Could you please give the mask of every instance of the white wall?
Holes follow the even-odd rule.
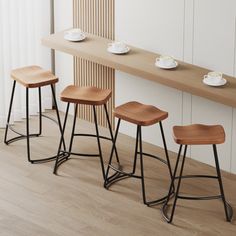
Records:
[[[116,39],[141,48],[159,53],[172,55],[178,59],[214,70],[221,71],[226,74],[235,76],[236,70],[236,0],[230,0],[224,1],[220,0],[116,0],[115,25]],[[171,134],[173,125],[178,125],[195,123],[216,124],[214,123],[222,124],[225,128],[227,140],[225,144],[219,146],[219,150],[220,162],[222,169],[236,173],[236,149],[234,143],[236,140],[236,109],[226,106],[195,96],[148,81],[119,72],[116,72],[116,105],[132,100],[136,100],[146,103],[155,105],[169,112],[169,120],[163,121],[169,149],[176,151],[178,147],[172,140]],[[188,154],[194,159],[205,162],[209,164],[214,164],[211,147],[205,146],[199,147],[192,147]],[[147,128],[144,133],[144,139],[149,142],[162,145],[158,129]],[[134,128],[129,124],[121,126],[121,132],[135,136]]]
[[[59,82],[57,85],[56,90],[58,97],[57,95],[58,99],[60,93],[67,85],[72,84],[74,83],[73,64],[73,56],[57,51],[56,52],[56,74],[59,78]],[[73,0],[55,0],[55,32],[58,32],[73,27]],[[60,110],[64,111],[65,109],[65,103],[59,102],[59,106]]]
[[[170,54],[179,59],[191,63],[206,67],[213,70],[218,70],[231,75],[236,75],[236,0],[231,0],[116,0],[115,24],[116,30],[116,39],[157,53]],[[236,109],[229,107],[183,92],[149,81],[134,77],[117,71],[116,76],[116,105],[132,100],[136,100],[146,103],[155,105],[169,112],[169,118],[163,123],[167,139],[169,149],[176,151],[178,147],[172,140],[172,126],[177,125],[195,123],[202,123],[211,124],[218,123],[223,125],[226,131],[227,139],[226,143],[219,146],[219,152],[221,167],[226,170],[231,172],[236,173],[236,145],[233,145],[236,140]],[[57,89],[57,94],[67,85],[73,83],[73,57],[64,53],[56,52],[56,73],[60,79]],[[55,13],[56,32],[72,27],[73,23],[73,18],[72,14],[73,0],[55,0]],[[188,154],[193,158],[213,165],[212,151],[210,147],[204,146],[199,147],[193,147]],[[151,128],[147,128],[143,134],[146,141],[162,146],[158,127],[155,129]],[[133,126],[124,124],[120,127],[122,132],[133,136],[136,134]],[[65,106],[60,105],[62,111]]]

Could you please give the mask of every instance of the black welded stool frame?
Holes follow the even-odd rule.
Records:
[[[116,129],[113,146],[111,152],[109,161],[107,169],[104,184],[104,186],[107,190],[113,184],[123,179],[131,177],[141,179],[142,191],[143,203],[148,206],[150,206],[157,205],[162,203],[167,199],[168,195],[165,196],[155,200],[149,201],[147,201],[145,186],[144,167],[143,156],[145,156],[153,158],[158,160],[164,164],[168,166],[169,176],[170,174],[170,181],[172,178],[172,172],[169,157],[163,128],[161,120],[159,123],[165,152],[166,158],[166,160],[148,153],[143,152],[142,141],[142,126],[137,124],[136,140],[134,157],[133,166],[132,172],[129,173],[122,171],[122,167],[119,162],[117,168],[112,165],[112,161],[114,152],[116,148],[116,143],[119,131],[120,124],[122,119],[118,119],[117,127]],[[136,166],[138,154],[140,157],[140,167],[141,173],[142,174],[138,175],[135,174],[136,170]],[[110,168],[111,169],[116,172],[110,176],[109,175]],[[174,185],[172,188],[171,195],[174,193]]]
[[[13,103],[15,91],[16,84],[16,80],[14,80],[13,83],[11,96],[8,114],[5,132],[4,142],[7,146],[8,145],[14,142],[22,139],[26,139],[27,141],[27,157],[29,162],[33,164],[47,162],[55,160],[57,156],[47,157],[48,158],[36,159],[32,160],[31,158],[30,145],[30,138],[35,137],[39,137],[42,133],[42,117],[48,118],[49,119],[57,123],[59,127],[60,133],[62,132],[62,128],[59,113],[54,89],[53,84],[50,84],[55,108],[57,117],[57,120],[54,120],[54,119],[43,114],[42,113],[42,106],[41,91],[41,87],[38,87],[39,101],[39,126],[38,133],[36,133],[30,134],[29,121],[29,89],[30,88],[26,87],[26,134],[23,134],[19,132],[12,127],[10,123],[11,114]],[[13,137],[15,138],[8,139],[8,131],[9,129],[13,132],[17,134],[19,136]],[[64,139],[63,141],[63,145],[65,148]]]
[[[172,178],[171,184],[170,185],[168,197],[162,208],[162,214],[165,220],[169,223],[171,223],[173,219],[177,201],[178,197],[179,199],[192,200],[205,200],[222,199],[224,207],[226,218],[227,221],[230,222],[233,216],[233,210],[231,206],[226,202],[221,175],[218,158],[217,149],[215,144],[213,144],[213,150],[216,168],[216,172],[217,174],[216,176],[210,175],[187,175],[183,176],[184,163],[185,163],[187,148],[188,145],[185,145],[183,158],[182,160],[182,164],[181,164],[179,176],[175,176],[177,175],[177,171],[181,156],[182,149],[183,145],[180,145],[178,154],[174,171]],[[185,178],[205,178],[218,179],[220,191],[220,195],[206,196],[187,196],[179,195],[180,186],[181,184],[181,180]],[[169,217],[167,213],[169,206],[168,204],[170,199],[171,194],[171,190],[174,185],[174,183],[177,178],[178,182],[173,204],[170,215]]]
[[[58,150],[56,161],[54,167],[53,173],[56,174],[58,169],[60,165],[69,159],[70,155],[89,157],[99,157],[101,166],[103,179],[105,179],[105,170],[103,157],[100,139],[108,140],[113,142],[113,134],[108,112],[106,104],[103,104],[104,110],[105,110],[106,118],[108,125],[110,135],[110,139],[109,137],[101,136],[99,133],[98,123],[96,109],[96,105],[91,105],[93,108],[94,122],[95,126],[96,134],[75,133],[76,121],[77,119],[78,103],[74,104],[75,109],[74,110],[73,124],[72,129],[69,147],[68,151],[64,150],[61,150],[62,145],[64,138],[64,134],[65,132],[68,115],[70,104],[68,101],[64,120],[64,125],[63,125],[61,137],[59,145]],[[78,153],[72,152],[73,141],[75,136],[90,137],[95,137],[97,140],[99,154],[96,154]],[[119,160],[116,148],[115,147],[116,159],[119,164]]]

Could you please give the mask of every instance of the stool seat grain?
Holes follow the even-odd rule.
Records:
[[[173,129],[173,135],[174,139],[177,144],[190,145],[199,145],[204,144],[202,145],[216,144],[220,144],[225,142],[225,135],[224,128],[220,125],[212,125],[192,124],[194,125],[182,126],[174,126]]]
[[[143,126],[147,126],[155,124],[167,118],[168,117],[168,113],[159,109],[154,106],[150,105],[145,105],[138,102],[133,101],[124,104],[115,108],[114,113],[115,117],[119,118],[126,121],[139,125]]]
[[[71,85],[69,86],[68,86],[62,91],[61,96],[61,100],[65,102],[80,104],[95,105],[102,105],[106,103],[109,99],[111,97],[112,91],[109,89],[101,89],[94,87],[82,87]]]
[[[29,66],[20,68],[13,70],[12,69],[11,75],[12,79],[16,81],[24,86],[28,88],[36,88],[45,86],[57,83],[58,82],[58,78],[53,74],[49,71],[45,70],[38,66],[36,66],[32,65],[34,66]]]

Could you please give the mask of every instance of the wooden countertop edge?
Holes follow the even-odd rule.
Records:
[[[187,83],[182,83],[178,81],[161,77],[163,76],[157,76],[154,74],[135,68],[130,68],[121,64],[117,62],[113,62],[112,60],[105,59],[98,56],[91,55],[82,51],[76,52],[73,48],[69,47],[68,48],[63,45],[63,48],[60,42],[54,42],[56,41],[51,42],[48,37],[41,40],[43,45],[56,50],[86,59],[96,63],[104,65],[120,71],[140,77],[144,79],[159,83],[166,86],[179,90],[214,101],[232,107],[236,107],[236,99],[235,101],[221,94],[215,94],[215,89],[223,89],[221,88],[215,88],[210,91],[207,87],[205,92],[203,88],[201,91],[196,87],[185,84]],[[228,81],[234,83],[236,86],[236,79],[230,76],[224,76]],[[191,66],[208,71],[210,71],[206,69],[201,67],[186,63],[180,62],[184,65]],[[235,95],[236,97],[236,92]]]

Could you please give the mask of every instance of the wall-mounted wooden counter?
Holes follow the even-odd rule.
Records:
[[[60,51],[92,61],[130,74],[134,75],[174,88],[221,103],[229,106],[236,107],[236,78],[225,76],[224,77],[228,82],[224,87],[211,87],[203,84],[202,81],[203,76],[209,72],[209,70],[193,65],[181,62],[179,62],[179,67],[173,70],[165,70],[158,68],[154,65],[155,59],[158,55],[154,53],[137,48],[131,47],[131,52],[126,55],[114,55],[107,52],[107,45],[110,41],[110,40],[92,35],[89,34],[86,40],[82,42],[77,42],[75,43],[64,40],[64,32],[60,32],[49,36],[42,39],[42,44],[56,50]]]

